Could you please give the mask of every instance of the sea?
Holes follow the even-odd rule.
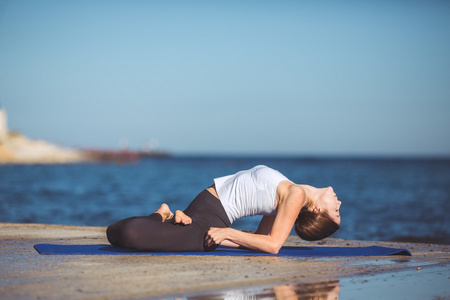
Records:
[[[276,157],[240,156],[174,156],[170,157],[146,158],[130,164],[108,163],[94,163],[51,165],[0,165],[0,222],[53,224],[91,226],[106,226],[121,219],[131,216],[148,215],[158,208],[161,203],[168,203],[172,210],[186,208],[199,192],[212,184],[212,179],[263,164],[278,170],[296,183],[322,187],[332,186],[342,204],[341,209],[341,228],[333,237],[345,239],[380,241],[393,241],[450,244],[450,158],[346,157]],[[236,221],[231,227],[246,230],[256,230],[261,216],[253,216]]]

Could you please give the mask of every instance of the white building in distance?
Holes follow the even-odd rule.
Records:
[[[0,103],[0,141],[6,140],[8,136],[7,117],[6,111]]]

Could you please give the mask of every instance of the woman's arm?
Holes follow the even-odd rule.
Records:
[[[276,215],[271,215],[269,216],[263,216],[255,233],[256,234],[261,234],[266,235],[270,234]],[[228,247],[237,248],[241,246],[228,240],[224,240],[220,245]]]
[[[277,189],[280,200],[277,209],[277,215],[272,217],[270,216],[263,218],[258,228],[257,233],[253,234],[244,232],[230,228],[216,228],[212,227],[208,232],[205,238],[205,243],[208,247],[214,244],[221,244],[226,241],[223,245],[230,246],[236,246],[237,245],[257,250],[276,254],[285,242],[291,231],[297,217],[306,199],[306,195],[303,189],[290,182],[282,182]]]

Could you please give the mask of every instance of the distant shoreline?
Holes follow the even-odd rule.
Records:
[[[8,132],[0,141],[0,165],[41,164],[67,164],[95,162],[134,163],[143,158],[156,157],[170,157],[170,153],[159,151],[153,151],[113,150],[103,150],[99,149],[93,150],[84,150],[64,148],[53,144],[43,140],[33,140],[28,138],[21,134],[12,132]]]

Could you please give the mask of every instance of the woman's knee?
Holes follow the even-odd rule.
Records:
[[[130,217],[125,219],[124,219],[114,223],[109,226],[106,231],[107,238],[110,243],[114,246],[119,246],[120,238],[120,232],[123,226],[130,221],[136,218],[137,217]]]
[[[142,234],[143,225],[140,218],[133,217],[128,219],[124,222],[120,221],[109,226],[106,231],[107,238],[111,245],[118,247],[122,247],[129,248],[138,249],[142,246],[140,244],[143,239]]]
[[[119,242],[118,244],[122,247],[130,248],[138,250],[144,250],[142,247],[142,243],[144,239],[142,235],[142,230],[143,226],[138,218],[127,223],[120,229],[119,236]]]
[[[106,233],[107,238],[110,244],[114,246],[118,246],[118,230],[117,226],[113,226],[116,224],[112,224],[107,228]]]

